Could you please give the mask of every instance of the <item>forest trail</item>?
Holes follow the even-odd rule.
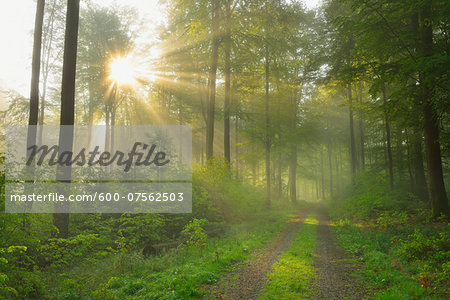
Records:
[[[367,292],[353,275],[356,269],[360,268],[343,249],[339,246],[335,236],[331,231],[328,213],[324,208],[320,208],[315,211],[318,218],[315,268],[317,277],[312,283],[314,291],[311,299],[363,299],[367,298]],[[284,251],[289,248],[302,224],[309,212],[303,212],[289,222],[285,229],[275,241],[260,249],[248,260],[235,266],[218,284],[210,289],[210,293],[205,299],[259,299],[263,288],[267,280],[267,276]]]
[[[273,265],[278,259],[282,252],[288,248],[295,237],[298,230],[308,213],[306,211],[301,213],[294,218],[289,220],[287,226],[280,235],[278,239],[254,253],[251,258],[243,263],[239,264],[220,281],[217,286],[212,287],[211,294],[206,297],[206,299],[257,299],[260,291],[263,287],[266,280],[266,276],[271,270]]]
[[[361,268],[341,246],[339,245],[335,235],[331,230],[330,221],[328,214],[325,208],[322,207],[317,210],[317,215],[319,223],[317,229],[316,260],[315,266],[317,274],[316,279],[314,283],[315,287],[315,299],[364,299],[368,297],[366,291],[359,280],[352,275],[357,269]]]

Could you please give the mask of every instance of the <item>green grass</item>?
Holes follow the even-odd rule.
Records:
[[[225,236],[221,238],[211,238],[207,240],[207,246],[202,248],[180,249],[171,249],[156,257],[144,258],[139,252],[128,252],[100,261],[89,262],[88,260],[67,272],[59,274],[51,273],[46,273],[47,286],[53,287],[47,296],[52,299],[78,299],[82,298],[105,299],[185,299],[201,297],[204,293],[204,285],[216,283],[222,273],[230,269],[232,263],[243,261],[250,255],[251,251],[262,246],[284,229],[287,216],[286,213],[272,214],[263,217],[255,222],[232,225]]]
[[[367,224],[363,227],[347,221],[337,222],[335,229],[340,244],[350,252],[358,256],[360,260],[364,262],[364,267],[361,274],[371,286],[374,299],[447,299],[449,292],[445,282],[448,278],[442,271],[441,266],[445,259],[440,256],[448,256],[450,253],[440,250],[437,244],[440,240],[433,238],[446,228],[431,228],[418,224],[407,222],[403,225],[395,224],[391,226],[380,226],[380,222],[388,217],[382,217],[376,222]],[[421,247],[423,245],[430,247],[430,241],[435,241],[433,245],[437,245],[432,253],[428,257]],[[395,223],[395,217],[391,217],[390,222]],[[416,234],[418,232],[428,232],[424,235]],[[419,253],[423,255],[418,259]]]
[[[309,299],[312,295],[313,290],[312,281],[316,275],[314,265],[315,258],[314,254],[316,246],[316,230],[317,220],[315,215],[309,215],[301,226],[293,242],[287,251],[286,250],[278,262],[273,266],[273,271],[269,276],[269,280],[262,294],[262,299]]]

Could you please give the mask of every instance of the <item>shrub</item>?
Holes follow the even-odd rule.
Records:
[[[58,268],[66,266],[73,262],[73,259],[85,257],[87,254],[91,253],[91,251],[94,247],[95,243],[98,239],[97,235],[92,234],[83,235],[81,234],[74,237],[69,238],[65,239],[61,238],[57,238],[49,239],[40,249],[40,254],[47,265],[53,268]]]
[[[428,232],[425,234],[417,228],[415,228],[414,233],[410,235],[405,239],[395,237],[393,238],[398,244],[398,254],[410,261],[419,261],[430,260],[434,263],[438,264],[442,264],[446,262],[450,259],[450,232]]]
[[[354,185],[349,187],[349,189],[345,194],[343,199],[332,202],[330,211],[334,219],[341,219],[345,218],[353,220],[364,220],[366,221],[380,217],[386,217],[386,212],[393,211],[398,211],[411,210],[424,205],[411,193],[400,190],[390,190],[387,182],[385,176],[374,172],[367,171],[358,173],[354,180]]]
[[[191,222],[186,225],[182,232],[186,239],[186,241],[182,244],[180,246],[188,248],[206,247],[207,235],[204,230],[201,226],[208,222],[204,219],[200,219],[193,218]]]

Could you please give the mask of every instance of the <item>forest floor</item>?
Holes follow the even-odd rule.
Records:
[[[304,275],[311,277],[312,294],[305,293],[305,298],[316,299],[364,299],[367,293],[363,287],[359,279],[354,276],[356,270],[361,267],[339,245],[330,227],[328,214],[323,207],[314,211],[319,223],[315,226],[316,236],[314,254],[314,265],[315,275]],[[209,287],[206,299],[256,299],[265,298],[263,292],[266,285],[270,284],[269,275],[274,271],[273,267],[290,247],[309,212],[303,212],[294,218],[289,220],[284,231],[276,238],[260,249],[255,251],[247,261],[237,264],[215,285]]]

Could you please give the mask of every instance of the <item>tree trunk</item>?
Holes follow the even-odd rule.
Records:
[[[252,162],[252,173],[253,177],[252,178],[253,186],[256,186],[257,176],[257,162]]]
[[[423,99],[425,143],[429,180],[429,196],[431,201],[433,217],[437,217],[442,214],[450,215],[449,205],[444,183],[443,174],[441,152],[439,140],[439,127],[437,114],[432,104],[433,92],[432,79],[428,78],[424,71],[421,75],[421,82],[423,95]],[[420,16],[420,34],[422,50],[422,57],[429,57],[433,55],[433,35],[430,11],[430,5],[429,2],[421,9]]]
[[[361,165],[361,169],[364,170],[365,168],[365,157],[364,138],[364,129],[363,122],[362,109],[363,95],[362,84],[360,81],[359,86],[359,105],[360,105],[358,117],[359,121],[359,127],[360,143],[360,147],[361,161],[360,159]]]
[[[41,54],[42,34],[43,20],[44,16],[45,0],[38,0],[37,2],[35,19],[34,36],[33,46],[32,67],[31,81],[30,94],[30,111],[28,123],[27,142],[27,159],[30,155],[32,153],[28,150],[31,146],[36,144],[37,125],[38,121],[39,107],[39,84],[40,70]],[[31,170],[34,176],[34,166],[32,166]]]
[[[321,186],[322,200],[325,200],[325,191],[324,174],[324,163],[323,156],[323,152],[321,149],[320,154],[321,165],[320,163],[321,169]]]
[[[269,91],[269,64],[270,64],[268,47],[266,44],[265,49],[266,53],[265,54],[265,121],[266,129],[265,152],[265,156],[266,178],[266,197],[267,206],[270,207],[270,202],[271,186],[270,157],[271,146],[270,125],[270,117],[269,112],[270,114],[269,102],[270,98]]]
[[[336,153],[335,161],[336,177],[336,184],[338,196],[340,193],[340,180],[339,163],[339,157]],[[339,147],[339,151],[340,153],[340,149]]]
[[[411,167],[412,163],[411,144],[410,138],[408,133],[408,129],[406,127],[405,130],[405,135],[406,147],[407,167],[409,178],[410,187],[410,191],[415,194],[414,179],[413,172]]]
[[[329,142],[327,146],[328,157],[329,169],[329,175],[330,197],[334,196],[333,195],[333,180],[332,163],[332,157],[331,142]]]
[[[105,151],[109,151],[110,141],[110,112],[111,112],[109,103],[106,103],[105,106]]]
[[[278,151],[278,164],[277,177],[277,181],[278,195],[281,199],[282,195],[282,160],[281,151]]]
[[[396,162],[398,174],[398,181],[401,186],[404,182],[404,159],[403,138],[403,134],[402,130],[398,125],[396,128],[396,135],[395,133],[396,139]]]
[[[227,163],[230,163],[231,159],[230,148],[230,109],[231,87],[231,10],[230,6],[231,4],[231,0],[226,0],[226,20],[225,24],[226,28],[224,44],[225,60],[225,84],[224,107],[224,156]]]
[[[239,140],[239,119],[238,115],[236,115],[235,124],[235,155],[236,159],[235,160],[236,176],[239,177],[239,146],[238,148]]]
[[[213,157],[214,133],[215,106],[216,81],[216,77],[218,61],[218,51],[220,42],[219,37],[219,32],[218,28],[219,24],[219,5],[218,0],[214,0],[212,5],[213,9],[212,16],[212,32],[211,30],[213,44],[212,49],[211,62],[209,84],[210,84],[209,91],[209,98],[207,119],[206,138],[206,159],[208,160]]]
[[[414,192],[423,202],[428,202],[428,192],[426,179],[425,174],[423,158],[422,141],[422,137],[421,130],[415,125],[413,133],[412,154],[412,158],[414,174]]]
[[[72,151],[73,141],[73,132],[75,105],[74,96],[75,98],[75,82],[76,68],[77,46],[79,15],[79,0],[68,0],[67,5],[65,39],[62,81],[61,100],[61,108],[60,125],[72,125],[70,126],[61,126],[59,138],[59,151]],[[68,237],[69,221],[68,206],[66,202],[61,202],[61,205],[55,204],[55,212],[53,216],[53,224],[59,231],[59,237],[64,238]],[[57,181],[70,183],[71,179],[71,166],[63,166],[58,168],[56,177]]]
[[[291,141],[290,152],[289,177],[289,197],[291,201],[296,202],[297,200],[296,186],[297,176],[297,141],[293,140]],[[292,107],[291,132],[295,132],[297,124],[297,94],[295,90],[292,97],[292,104],[291,102]]]
[[[352,95],[352,91],[351,84],[349,83],[347,88],[348,92],[349,108],[349,112],[350,134],[350,156],[352,181],[353,181],[353,177],[356,172],[357,168],[356,147],[355,143],[354,126],[353,112]]]
[[[297,199],[296,188],[297,158],[297,146],[294,142],[291,146],[289,173],[289,197],[292,202],[296,202]]]
[[[387,107],[387,100],[385,84],[383,82],[382,89],[382,93],[384,109],[385,123],[386,138],[387,146],[388,170],[389,172],[389,185],[391,190],[395,189],[394,188],[394,184],[393,163],[392,154],[391,139],[391,135],[389,122],[388,118]]]
[[[419,125],[421,121],[419,116],[419,112],[422,108],[421,98],[420,95],[415,95],[414,102],[414,109],[415,113],[414,115],[415,121],[413,127],[413,131],[411,147],[412,162],[413,168],[414,179],[412,182],[413,187],[413,191],[423,202],[428,202],[428,192],[426,179],[425,174],[423,158],[423,154],[422,141],[423,136],[422,129]],[[418,12],[414,12],[411,18],[411,28],[413,35],[414,40],[416,45],[420,45],[419,26],[419,16]],[[421,47],[416,47],[415,52],[418,53]],[[415,85],[415,81],[411,84]],[[421,76],[419,73],[419,79]]]
[[[40,107],[39,122],[38,145],[42,145],[43,132],[43,128],[45,116],[45,105],[47,92],[47,88],[48,78],[50,71],[50,56],[52,52],[53,48],[53,40],[54,36],[53,31],[55,19],[55,12],[56,0],[54,0],[53,3],[50,17],[49,17],[47,25],[47,34],[44,34],[44,42],[43,49],[42,68],[43,66],[42,75],[43,76],[42,93]]]

